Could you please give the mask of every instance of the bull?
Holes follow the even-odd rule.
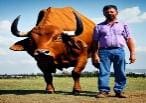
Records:
[[[58,69],[62,70],[62,68],[75,67],[72,71],[72,75],[74,82],[73,89],[72,93],[78,93],[81,91],[80,80],[80,76],[82,71],[85,67],[87,60],[90,56],[92,49],[92,43],[93,29],[95,25],[93,22],[81,14],[70,7],[58,8],[53,8],[49,7],[49,8],[41,10],[39,13],[36,25],[33,29],[25,33],[18,30],[18,22],[20,18],[20,16],[19,16],[12,22],[11,29],[12,34],[17,37],[26,37],[25,39],[17,42],[10,47],[11,50],[18,51],[27,51],[27,53],[33,57],[37,62],[37,64],[40,69],[43,73],[45,82],[46,82],[46,89],[47,93],[54,93],[55,89],[53,85],[53,78],[52,73],[55,73],[57,68]]]

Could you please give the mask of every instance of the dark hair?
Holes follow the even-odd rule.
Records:
[[[103,12],[107,10],[112,8],[116,10],[117,12],[117,9],[118,11],[117,6],[113,5],[107,5],[103,7]]]

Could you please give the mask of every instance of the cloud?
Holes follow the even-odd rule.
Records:
[[[128,23],[138,23],[145,22],[146,20],[146,12],[142,12],[139,7],[136,6],[136,7],[127,8],[123,10],[122,9],[119,13],[119,19],[126,21]]]
[[[120,11],[118,17],[119,19],[128,23],[137,23],[146,22],[146,12],[142,12],[138,6],[134,6],[136,7],[126,8]],[[93,18],[92,20],[97,23],[99,23],[103,21],[104,21],[104,17],[101,17],[97,18]]]
[[[0,48],[0,56],[2,56],[6,55],[6,51],[4,49]]]
[[[11,42],[12,42],[12,40],[7,38],[2,35],[0,35],[0,56],[3,56],[7,54],[8,52],[7,51],[9,47]]]
[[[35,61],[33,59],[27,58],[25,59],[19,58],[19,65],[30,65],[35,64]],[[18,64],[18,58],[14,59],[15,58],[11,58],[11,60],[9,59],[6,60],[8,61],[1,61],[0,64],[16,64],[14,65]]]
[[[4,37],[3,35],[1,36],[0,34],[0,47],[4,46],[8,46],[12,41],[12,39],[10,38]]]
[[[0,31],[10,31],[11,22],[8,20],[4,20],[0,21]]]
[[[146,47],[144,46],[139,46],[137,47],[136,48],[136,52],[145,52],[146,54]]]
[[[95,18],[91,19],[96,23],[99,23],[104,21],[106,19],[103,17],[97,17],[99,18]]]

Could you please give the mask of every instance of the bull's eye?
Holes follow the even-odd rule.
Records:
[[[61,41],[62,39],[62,37],[61,36],[57,36],[55,39],[55,41]]]

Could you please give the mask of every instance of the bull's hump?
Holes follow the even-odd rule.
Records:
[[[43,11],[44,12],[44,16],[42,22],[41,20],[40,25],[49,25],[51,24],[57,26],[63,30],[70,30],[68,31],[74,30],[76,29],[76,25],[75,25],[76,23],[74,15],[72,11],[74,11],[74,9],[70,7],[67,7],[63,8],[49,8]]]

